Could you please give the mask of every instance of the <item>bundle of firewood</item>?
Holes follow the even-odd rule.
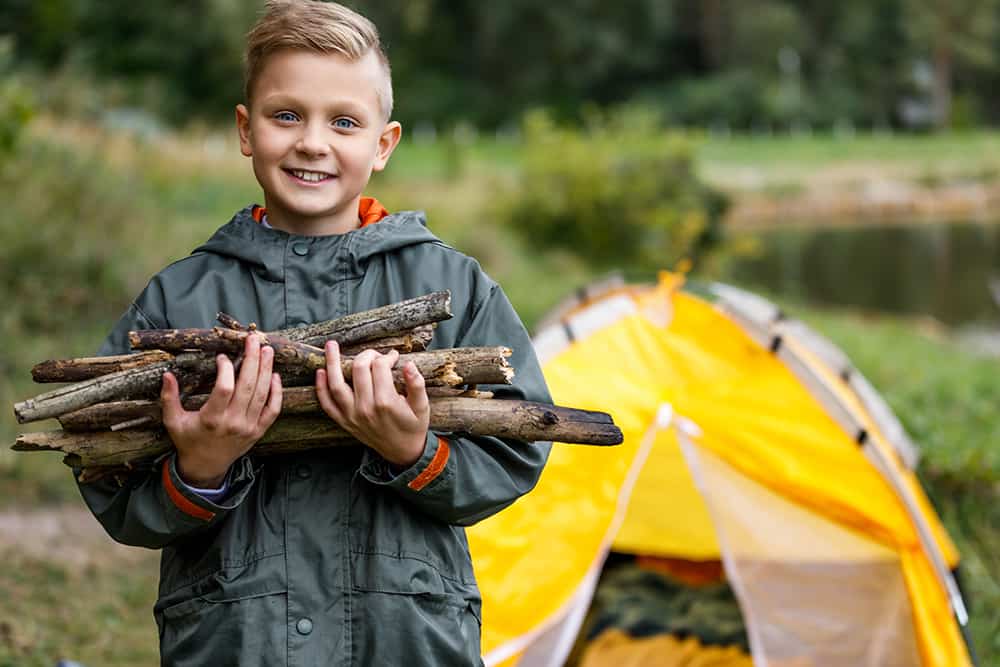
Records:
[[[325,367],[324,342],[333,339],[340,345],[343,375],[350,384],[354,355],[365,349],[401,352],[393,372],[399,388],[405,387],[400,369],[411,360],[424,377],[430,401],[430,429],[437,431],[521,439],[610,446],[622,442],[621,432],[606,413],[514,400],[493,399],[493,393],[477,390],[477,385],[510,385],[515,372],[506,361],[512,351],[505,347],[428,349],[436,323],[451,318],[449,292],[439,292],[313,325],[266,333],[220,312],[220,326],[210,329],[145,330],[129,332],[134,354],[46,361],[32,368],[34,381],[71,383],[13,406],[19,424],[57,417],[63,429],[21,434],[12,448],[18,451],[61,451],[66,465],[82,469],[80,481],[91,481],[151,462],[173,447],[163,427],[158,397],[164,371],[178,376],[184,408],[195,411],[204,404],[216,377],[216,354],[225,353],[239,366],[247,335],[257,335],[274,350],[274,368],[281,376],[284,389],[281,416],[251,450],[256,455],[283,453],[356,442],[322,411],[312,385],[316,370]]]

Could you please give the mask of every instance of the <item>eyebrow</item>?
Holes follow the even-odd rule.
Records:
[[[366,111],[364,106],[349,100],[334,100],[323,105],[325,109],[334,111],[339,114],[347,114],[362,117],[366,115]],[[259,100],[262,106],[278,107],[282,106],[299,107],[303,106],[301,100],[293,96],[289,96],[282,93],[277,93]]]

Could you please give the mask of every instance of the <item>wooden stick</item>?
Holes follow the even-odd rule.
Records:
[[[34,366],[31,371],[33,380],[39,383],[64,382],[77,382],[112,373],[173,359],[173,355],[162,351],[148,351],[140,353],[101,357],[92,357],[44,361]]]
[[[221,311],[217,315],[217,319],[223,327],[239,331],[246,331],[249,329],[233,317]]]
[[[336,340],[343,349],[369,341],[393,337],[417,328],[426,327],[451,318],[449,291],[441,291],[318,323],[271,332],[276,336],[319,347],[329,339]],[[221,312],[217,314],[218,321],[226,328],[242,331],[257,330],[256,325],[245,326],[229,314]]]
[[[402,353],[426,350],[433,335],[436,323],[422,324],[411,329],[381,338],[373,339],[341,346],[340,350],[342,354],[355,355],[367,349],[374,349],[382,354],[394,349]],[[247,331],[256,330],[255,324],[247,327],[231,316],[220,311],[217,315],[218,321],[226,328],[238,331]],[[327,326],[329,322],[337,322],[341,320],[333,320],[326,323],[320,323],[319,326]],[[315,346],[320,347],[325,341],[316,341]],[[284,331],[284,338],[288,338],[287,331],[297,331],[293,329]],[[279,333],[274,335],[283,335]]]
[[[594,445],[611,445],[621,443],[621,433],[608,414],[523,401],[464,398],[436,398],[431,401],[430,429],[437,431],[465,433],[476,436],[491,436],[531,441],[543,440]],[[162,454],[173,446],[163,429],[79,433],[60,430],[21,434],[12,448],[17,451],[33,451],[50,450],[64,452],[67,465],[78,467],[124,465]],[[353,442],[346,432],[325,415],[321,417],[307,416],[282,416],[251,450],[257,454],[294,451],[308,448]]]
[[[20,424],[58,416],[100,403],[117,400],[152,397],[160,390],[163,373],[168,370],[175,371],[182,377],[184,386],[195,386],[197,380],[210,377],[216,372],[215,356],[196,353],[181,353],[169,362],[159,362],[133,369],[129,369],[60,388],[16,404],[13,409]],[[393,378],[398,387],[406,386],[401,368],[411,360],[425,379],[426,386],[455,386],[463,384],[510,384],[514,372],[507,362],[511,352],[508,348],[457,348],[401,354],[393,371]],[[291,387],[297,382],[312,381],[316,369],[325,367],[325,354],[320,350],[298,343],[283,348],[283,361],[289,362],[280,371],[283,381]],[[352,380],[354,357],[341,358],[344,379]],[[244,332],[219,329],[228,335],[250,335]]]
[[[161,361],[138,367],[126,369],[53,390],[14,405],[15,417],[20,424],[53,417],[106,401],[145,397],[158,391],[161,385],[163,373],[168,370],[176,372],[179,376],[208,374],[215,371],[215,356],[196,353],[186,353],[175,357],[169,361]]]
[[[102,357],[96,357],[50,360],[39,363],[31,370],[34,381],[39,383],[78,382],[120,371],[149,365],[158,362],[172,360],[174,355],[161,350],[151,350],[131,354]],[[351,345],[340,349],[344,355],[355,355],[368,348],[374,349],[382,353],[395,349],[402,353],[426,350],[433,335],[434,325],[422,325],[399,335]],[[223,313],[219,313],[221,319],[235,325],[228,328],[239,331],[248,331],[245,327]]]
[[[427,387],[426,391],[429,397],[461,397],[483,399],[490,399],[494,397],[494,393],[489,391],[481,391],[477,389],[477,385],[471,385],[467,388],[451,387]]]
[[[155,428],[162,425],[161,402],[154,400],[129,400],[97,404],[60,416],[59,420],[63,430],[79,432],[111,430],[119,430],[141,426],[145,428]],[[284,388],[281,412],[281,416],[313,414],[322,414],[322,409],[318,401],[314,386]],[[431,387],[427,390],[433,404],[441,398],[452,398],[459,397],[484,399],[492,397],[492,393],[448,387]],[[181,401],[185,409],[193,411],[200,409],[207,401],[208,395],[201,394],[185,398]]]
[[[431,325],[450,318],[450,292],[442,291],[311,325],[273,332],[271,336],[321,347],[329,337],[337,340],[346,354],[350,354],[350,346],[369,341],[373,342],[382,339],[413,334],[413,330]],[[163,352],[149,352],[141,354],[45,361],[31,370],[36,382],[76,382],[90,379],[118,371],[168,360]],[[221,312],[216,316],[225,328],[238,331],[256,330],[255,326],[244,326],[232,316]],[[415,343],[429,334],[425,328],[410,342],[414,348],[399,350],[405,352],[426,349],[426,342],[422,347]]]
[[[271,345],[275,352],[275,363],[311,372],[326,366],[325,353],[322,349],[271,334],[247,332],[217,327],[211,329],[185,329],[133,331],[129,333],[130,342],[136,349],[159,349],[171,351],[196,350],[237,354],[243,350],[246,338],[251,335],[261,336],[261,344]],[[454,348],[401,355],[400,362],[413,361],[419,368],[430,386],[466,383],[484,384],[497,383],[509,383],[512,376],[506,361],[511,351],[506,348]],[[456,382],[433,382],[438,373],[433,364],[454,361],[463,380]],[[345,378],[350,378],[350,363],[344,366]],[[498,374],[498,368],[504,371]]]
[[[222,353],[237,355],[243,352],[246,338],[252,335],[259,336],[261,345],[270,345],[275,350],[275,360],[284,363],[294,363],[317,353],[322,354],[323,349],[290,340],[279,335],[253,331],[236,330],[222,327],[214,327],[209,329],[197,328],[173,329],[157,329],[129,331],[129,340],[133,349],[144,350],[161,350],[177,353],[194,350],[205,352]]]
[[[450,291],[441,291],[320,323],[274,332],[291,340],[321,347],[327,339],[335,339],[342,347],[365,341],[397,335],[418,326],[443,321],[451,318],[450,305]]]
[[[374,349],[383,354],[393,349],[402,353],[406,353],[426,350],[433,336],[435,324],[420,325],[409,331],[403,332],[395,336],[391,336],[348,345],[341,347],[341,354],[355,355],[367,349]]]

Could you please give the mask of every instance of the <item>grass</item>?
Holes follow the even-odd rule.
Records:
[[[1000,402],[1000,361],[967,353],[934,327],[921,333],[914,331],[920,326],[915,321],[823,311],[809,313],[806,319],[842,347],[856,365],[883,394],[908,431],[922,447],[924,472],[936,478],[957,477],[970,484],[987,486],[1000,482],[1000,422],[995,413]]]
[[[979,160],[1000,161],[1000,133],[990,130],[946,132],[935,134],[896,134],[864,131],[851,135],[840,135],[825,133],[806,135],[787,134],[770,136],[736,135],[727,138],[707,136],[700,156],[710,165],[731,166],[756,166],[779,164],[792,164],[806,167],[821,168],[842,162],[869,162],[883,164],[908,164],[930,162],[968,161],[972,153],[981,153]]]
[[[61,659],[72,659],[91,667],[101,665],[153,665],[158,663],[157,632],[152,619],[152,606],[155,600],[157,573],[154,556],[149,555],[136,562],[133,558],[123,563],[114,559],[80,566],[8,551],[4,555],[4,568],[0,578],[0,597],[3,601],[3,614],[0,618],[0,667],[51,667]]]
[[[0,400],[8,405],[39,392],[27,374],[33,363],[46,357],[91,355],[115,318],[154,271],[189,252],[244,204],[260,200],[256,184],[233,143],[210,135],[173,136],[158,144],[42,120],[29,138],[33,148],[0,169],[1,184],[15,194],[0,232],[6,250],[0,295],[8,306],[0,317]],[[1000,666],[1000,462],[997,363],[974,355],[951,342],[944,331],[922,329],[912,321],[792,306],[788,308],[837,341],[885,396],[923,450],[922,478],[961,551],[973,612],[973,632],[983,665]],[[518,148],[508,141],[476,140],[465,151],[447,143],[402,145],[389,173],[378,176],[370,189],[391,209],[427,209],[431,229],[449,243],[475,256],[503,286],[529,327],[568,293],[595,277],[582,262],[568,254],[542,254],[498,223],[493,204],[517,175]],[[113,559],[81,569],[58,560],[8,552],[0,576],[0,667],[50,665],[63,655],[91,665],[154,664],[157,638],[150,614],[156,578],[153,556],[123,565]],[[1000,159],[1000,134],[982,133],[936,137],[859,137],[842,141],[830,137],[706,138],[699,151],[706,174],[722,181],[753,170],[777,192],[794,192],[814,172],[871,164],[887,173],[918,173],[929,168],[987,174]],[[81,506],[75,484],[56,456],[14,454],[0,447],[0,512],[36,505],[54,508]],[[7,410],[0,417],[0,436],[8,443],[20,429]]]

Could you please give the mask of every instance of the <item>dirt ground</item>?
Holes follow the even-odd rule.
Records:
[[[109,538],[103,528],[85,507],[62,506],[39,509],[8,509],[0,511],[0,552],[12,550],[29,557],[53,561],[82,568],[89,565],[106,564],[110,561],[127,563],[145,560],[151,555],[150,551],[118,544]]]

